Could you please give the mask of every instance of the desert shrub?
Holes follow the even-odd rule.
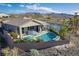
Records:
[[[31,49],[30,52],[31,56],[40,56],[41,55],[37,49]]]
[[[14,38],[12,39],[17,39],[18,34],[14,32],[10,32],[10,35]]]
[[[33,42],[37,43],[43,41],[39,39],[35,40],[34,39],[30,41]]]
[[[36,43],[41,42],[43,41],[39,39],[35,40],[34,39],[30,40],[26,39],[28,40],[22,39],[24,40],[17,40],[13,42],[16,43]]]
[[[8,47],[3,49],[2,48],[2,53],[6,56],[17,56],[18,54],[18,48],[15,48],[11,49]]]
[[[22,39],[24,40],[17,40],[13,43],[27,43],[36,42],[33,40],[28,40]]]
[[[24,38],[24,40],[26,40],[28,42],[41,42],[44,41],[38,38],[32,39]]]

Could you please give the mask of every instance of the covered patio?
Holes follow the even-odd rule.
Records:
[[[33,20],[29,22],[22,25],[18,27],[17,28],[16,32],[19,34],[21,39],[25,36],[28,35],[36,34],[46,30],[46,26],[43,22],[43,24],[34,20],[33,22]]]
[[[23,36],[35,34],[42,32],[44,30],[42,26],[43,25],[39,25],[35,26],[25,27],[19,27],[18,26],[17,31],[19,33],[21,40],[23,37]]]
[[[14,32],[18,34],[20,39],[22,39],[24,35],[30,35],[39,33],[46,30],[46,28],[48,24],[49,23],[43,22],[45,21],[40,21],[35,19],[25,18],[10,18],[12,19],[7,19],[9,20],[3,23],[5,30],[7,30],[9,32]]]

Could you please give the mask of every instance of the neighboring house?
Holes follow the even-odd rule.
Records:
[[[9,19],[5,22],[3,22],[3,25],[2,25],[4,29],[10,32],[15,32],[20,35],[20,38],[23,38],[24,35],[33,34],[38,33],[44,30],[45,30],[45,28],[48,24],[48,23],[34,19],[26,18],[7,18]]]
[[[6,18],[10,17],[10,15],[2,13],[0,14],[0,18],[4,18],[2,17]]]
[[[0,24],[0,29],[1,27],[1,22]]]
[[[0,18],[0,28],[1,26],[2,18],[1,20]]]

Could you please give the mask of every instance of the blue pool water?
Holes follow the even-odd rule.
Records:
[[[46,33],[40,36],[39,36],[35,38],[41,40],[45,42],[52,41],[50,40],[56,41],[56,39],[53,39],[57,37],[57,35],[56,34],[52,32],[47,32],[49,33]],[[25,39],[32,40],[34,36],[30,35],[31,36],[25,37]]]
[[[42,35],[38,37],[38,39],[43,40],[45,42],[53,40],[55,41],[57,39],[53,39],[56,38],[57,35],[56,34],[52,32],[48,32],[48,33]]]

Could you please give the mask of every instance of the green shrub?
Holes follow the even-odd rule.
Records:
[[[35,40],[33,39],[31,40],[25,39],[27,40],[24,39],[22,40],[17,40],[13,42],[16,43],[36,43],[44,41],[39,39]]]
[[[40,56],[41,55],[37,49],[31,49],[30,52],[31,56]]]
[[[38,39],[37,38],[36,42],[42,42],[44,40]]]
[[[59,32],[59,35],[64,36],[66,36],[68,33],[68,27],[67,26],[63,26]]]
[[[59,35],[59,31],[58,33],[55,29],[51,29],[48,31],[53,32],[56,34]]]
[[[14,32],[10,32],[10,35],[14,38],[12,39],[17,39],[18,34]]]
[[[26,43],[28,41],[24,40],[17,40],[13,43]]]

